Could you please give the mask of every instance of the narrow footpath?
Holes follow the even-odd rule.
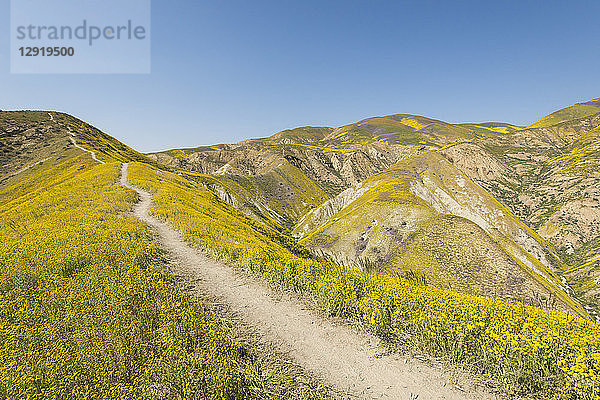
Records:
[[[480,389],[469,393],[456,387],[456,377],[452,379],[451,374],[414,359],[397,355],[386,355],[377,338],[371,335],[356,332],[346,325],[338,325],[317,315],[293,297],[276,293],[262,282],[238,273],[231,267],[212,260],[183,241],[179,234],[167,224],[149,215],[152,204],[152,194],[128,184],[128,164],[122,164],[120,183],[138,193],[141,200],[134,206],[133,214],[154,229],[162,246],[167,250],[174,263],[184,271],[198,278],[198,289],[215,297],[272,343],[283,353],[288,355],[302,367],[320,377],[326,382],[339,389],[365,399],[437,400],[442,399],[496,399],[497,397]]]

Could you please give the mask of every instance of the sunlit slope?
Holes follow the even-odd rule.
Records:
[[[63,158],[66,149],[76,149],[91,158],[91,151],[98,160],[105,162],[119,162],[141,161],[161,169],[170,169],[166,165],[160,164],[83,121],[63,113],[22,111],[24,112],[0,112],[0,125],[3,141],[0,150],[0,182],[17,182],[17,189],[29,180],[37,179],[28,172]],[[328,197],[321,187],[308,178],[294,165],[291,154],[286,157],[279,156],[278,150],[264,161],[254,180],[244,175],[219,178],[194,173],[186,169],[180,173],[190,173],[198,182],[208,186],[224,199],[239,207],[257,220],[282,231],[289,229],[297,218],[308,210],[319,205]],[[301,136],[314,136],[316,141],[324,135],[323,129],[299,129]],[[273,145],[294,136],[292,132],[287,132],[274,139]]]
[[[41,185],[40,176],[64,175],[66,172],[61,169],[62,161],[78,153],[87,163],[98,164],[92,157],[91,152],[101,162],[128,161],[144,161],[158,168],[169,168],[154,161],[88,124],[65,113],[38,111],[2,111],[0,115],[0,133],[2,140],[0,148],[0,184],[12,190],[0,192],[0,202],[11,201],[20,195],[35,195],[37,187]],[[86,165],[81,165],[82,171]]]
[[[541,234],[556,245],[561,251],[566,259],[570,261],[584,261],[589,247],[600,238],[600,181],[600,135],[599,128],[595,128],[592,132],[596,138],[587,145],[573,145],[562,154],[550,159],[544,164],[539,176],[536,191],[551,193],[553,197],[531,212],[530,220],[534,226],[538,227]],[[588,141],[591,135],[587,135]]]
[[[522,197],[536,206],[531,208],[529,219],[538,232],[558,249],[558,253],[571,267],[566,277],[580,298],[597,310],[600,308],[600,265],[597,261],[600,257],[600,116],[591,119],[596,127],[585,134],[564,149],[563,153],[552,158],[545,162],[537,180],[528,186]]]
[[[545,133],[557,127],[473,134],[447,144],[390,144],[376,139],[367,144],[346,143],[338,147],[323,143],[319,133],[311,132],[308,144],[286,136],[285,143],[222,145],[187,154],[184,159],[209,156],[209,162],[166,167],[151,161],[130,164],[130,181],[154,193],[154,214],[180,230],[189,241],[219,259],[287,288],[311,295],[327,313],[352,319],[397,345],[409,342],[435,355],[464,364],[498,379],[506,390],[548,398],[562,390],[569,399],[589,399],[600,394],[600,347],[597,323],[559,311],[549,311],[514,303],[517,299],[545,307],[578,308],[561,289],[555,274],[560,269],[576,291],[593,294],[594,246],[585,249],[590,258],[583,264],[563,266],[553,255],[553,247],[522,224],[490,195],[508,205],[509,195],[501,195],[500,182],[519,194],[526,188],[543,187],[535,178],[550,167],[550,182],[564,167],[569,180],[586,171],[595,152],[592,120],[586,117],[550,136]],[[129,378],[168,385],[170,381],[157,381],[154,366],[182,383],[206,373],[218,387],[202,384],[206,391],[248,387],[240,380],[223,382],[236,367],[221,374],[210,374],[227,342],[213,341],[218,349],[189,347],[188,332],[203,333],[202,326],[180,327],[206,320],[192,312],[184,322],[172,319],[180,310],[167,307],[158,313],[164,320],[128,324],[126,329],[109,322],[100,327],[74,324],[73,319],[104,320],[107,311],[98,307],[84,313],[81,302],[110,301],[117,292],[121,312],[131,297],[146,293],[151,301],[149,315],[161,294],[144,292],[153,284],[121,268],[120,256],[138,236],[126,213],[134,199],[129,191],[115,185],[119,165],[111,160],[131,160],[140,155],[90,127],[63,124],[57,133],[55,153],[38,157],[13,161],[29,167],[1,181],[0,208],[16,216],[0,227],[10,240],[6,254],[23,238],[17,257],[45,257],[56,291],[50,299],[59,309],[45,308],[24,325],[34,334],[21,336],[24,318],[9,334],[7,357],[17,357],[22,341],[35,336],[34,325],[48,333],[33,346],[44,350],[33,357],[60,381],[62,371],[78,376],[75,385],[100,375],[99,388],[130,384],[123,375],[102,376],[109,368],[95,370],[91,361],[106,349],[119,349],[104,358],[111,368],[135,353],[135,362],[159,358],[147,371]],[[291,216],[280,223],[276,214],[249,215],[237,201],[256,198],[265,203],[279,203],[277,191],[268,200],[263,192],[274,190],[270,182],[261,187],[254,182],[281,170],[283,175],[304,174],[293,180],[305,188],[315,185],[327,195],[307,205],[304,220],[292,201],[279,209]],[[350,257],[389,260],[378,275],[374,263],[345,267],[311,255],[280,231],[296,217],[305,233],[332,230],[333,243],[327,236],[314,247],[328,252],[327,244],[349,243]],[[139,343],[125,335],[146,332],[153,345],[164,339],[174,344],[173,353],[120,352]],[[61,241],[61,257],[74,263],[56,264],[36,242],[37,238]],[[99,332],[101,340],[92,348],[77,332]],[[85,228],[92,220],[117,232],[112,236]],[[76,248],[93,242],[99,257],[87,258]],[[63,331],[81,341],[77,350],[65,349]],[[87,287],[89,279],[105,283],[111,295]],[[41,236],[24,221],[30,221],[38,229],[38,218],[49,218]],[[534,198],[542,208],[555,194],[543,192]],[[67,363],[43,364],[53,356],[56,348]],[[98,165],[88,152],[75,147],[71,139],[109,164]],[[37,371],[35,365],[25,363],[18,379]],[[28,264],[15,259],[36,282],[41,282]],[[20,302],[12,302],[9,315],[21,317]],[[573,135],[573,148],[561,146],[563,134]],[[441,289],[436,285],[484,295],[479,297]],[[222,164],[205,172],[195,168],[216,161]],[[72,369],[79,363],[79,348],[89,369]],[[10,290],[34,287],[15,280]],[[26,301],[37,306],[43,297],[38,293]],[[136,311],[106,318],[137,318]],[[308,200],[312,189],[307,189],[295,204]],[[583,179],[575,188],[582,191],[592,184]],[[227,397],[221,392],[206,392],[203,397]],[[13,373],[15,364],[7,359],[5,372]],[[41,382],[50,393],[54,387],[51,379]],[[159,323],[166,321],[177,327],[175,333]],[[572,151],[575,157],[548,161]],[[0,327],[0,334],[6,334],[7,323],[8,317]],[[190,397],[183,392],[173,392],[172,397]],[[117,274],[104,276],[93,267]],[[135,254],[148,248],[138,242]],[[216,357],[203,361],[205,351]],[[512,300],[509,304],[488,296]],[[67,281],[74,289],[58,286]],[[279,185],[287,177],[272,180]],[[138,263],[139,257],[123,258]],[[178,347],[185,338],[185,351]]]
[[[456,124],[474,132],[478,135],[482,136],[486,136],[502,134],[508,134],[516,131],[522,129],[522,127],[516,126],[511,124],[499,122],[485,122],[481,123],[472,123]]]
[[[60,113],[52,113],[57,121],[67,130],[70,135],[74,137],[78,144],[87,149],[94,151],[100,159],[105,159],[108,161],[118,161],[123,162],[136,161],[145,162],[156,166],[164,169],[164,167],[138,152],[111,136],[90,125],[85,122],[66,114]]]
[[[368,144],[377,141],[393,145],[424,145],[440,147],[458,141],[473,138],[473,132],[460,126],[450,124],[437,120],[425,117],[406,114],[397,114],[383,117],[369,118],[360,122],[338,128],[333,131],[323,139],[324,143],[341,146],[346,145]]]
[[[211,173],[221,169],[225,172],[231,168],[238,172],[248,172],[248,168],[253,168],[253,158],[249,157],[245,162],[237,156],[249,149],[256,149],[271,150],[284,156],[284,145],[302,145],[317,144],[334,128],[322,127],[312,127],[308,126],[293,129],[285,130],[266,138],[250,139],[234,144],[219,144],[189,148],[169,150],[150,154],[151,157],[165,164],[172,164],[178,166],[191,168],[198,172]]]
[[[202,183],[222,199],[256,220],[260,221],[281,231],[289,231],[298,219],[310,209],[317,207],[329,198],[323,189],[312,180],[308,178],[296,167],[284,159],[274,158],[271,162],[276,164],[265,168],[265,172],[252,177],[241,175],[220,175],[196,174],[192,173],[188,175],[197,182]]]
[[[595,114],[600,113],[600,99],[596,99],[587,102],[575,104],[552,113],[535,122],[526,128],[536,128],[549,127],[559,123]]]
[[[92,126],[74,117],[64,113],[40,111],[1,111],[0,116],[0,133],[2,141],[0,148],[0,182],[31,167],[38,163],[43,163],[46,159],[64,157],[62,150],[71,147],[75,147],[74,143],[88,150],[93,151],[100,161],[141,161],[160,166],[152,160]]]
[[[568,307],[583,313],[583,309],[567,294],[554,271],[562,266],[545,245],[543,240],[485,191],[435,151],[419,156],[411,157],[368,179],[356,187],[341,194],[347,198],[331,207],[332,200],[304,217],[294,232],[302,238],[301,243],[307,247],[320,250],[340,258],[350,260],[369,259],[382,271],[421,275],[434,286],[445,287],[474,294],[495,296],[509,300],[522,300],[538,305],[550,306],[550,297],[556,296]]]
[[[552,126],[519,130],[507,135],[479,137],[472,143],[458,145],[442,151],[445,157],[505,205],[516,215],[549,243],[565,265],[562,269],[569,272],[563,276],[592,314],[597,315],[600,308],[599,278],[600,272],[599,265],[595,262],[600,256],[600,157],[598,144],[600,137],[600,114],[595,114],[564,121]]]
[[[304,127],[283,131],[263,139],[251,139],[236,144],[208,146],[191,149],[172,150],[149,155],[154,159],[169,166],[214,176],[208,180],[219,196],[244,211],[247,215],[280,229],[289,230],[303,215],[350,186],[358,183],[403,158],[425,151],[429,148],[438,148],[473,138],[473,132],[462,127],[427,118],[405,114],[371,118],[361,122],[338,128]]]
[[[594,228],[596,215],[585,208],[594,208],[600,199],[597,194],[598,180],[597,168],[598,162],[598,139],[600,135],[600,113],[590,116],[563,122],[548,128],[523,129],[504,136],[478,138],[472,143],[459,145],[441,151],[447,159],[490,192],[524,221],[555,245],[561,256],[569,263],[583,261],[577,258],[577,249],[598,236],[598,231]],[[561,220],[558,215],[568,212],[570,216]],[[548,222],[552,222],[548,229],[543,226]],[[568,203],[572,204],[563,210]]]
[[[49,157],[59,154],[69,144],[67,134],[56,122],[52,120],[47,112],[11,112],[1,111],[0,116],[0,182],[41,162]]]
[[[12,187],[10,191],[3,191],[0,195],[0,202],[12,200],[22,194],[28,194],[44,182],[39,182],[41,171],[45,171],[49,174],[61,174],[65,173],[60,169],[60,161],[73,154],[86,153],[75,147],[73,143],[66,124],[58,120],[59,114],[39,111],[22,111],[18,112],[0,112],[0,133],[2,140],[0,147],[0,185]],[[92,161],[88,152],[85,160]],[[61,114],[60,118],[67,118]]]
[[[114,163],[99,165],[80,149],[66,148],[63,152],[0,185],[0,366],[0,398],[150,398],[157,388],[170,397],[223,397],[252,395],[251,373],[255,367],[241,348],[229,339],[223,327],[200,306],[193,303],[163,274],[163,258],[144,226],[127,213],[135,200],[134,193],[116,184],[120,165]]]
[[[333,129],[329,127],[316,127],[306,126],[282,131],[275,134],[268,138],[268,141],[272,143],[299,143],[304,144],[313,143],[317,143],[326,137]]]
[[[268,235],[256,234],[249,219],[209,191],[182,176],[154,170],[142,164],[131,164],[130,181],[154,193],[155,206],[152,213],[180,230],[187,240],[215,257],[276,284],[315,297],[317,304],[330,314],[346,317],[383,336],[394,345],[401,345],[408,340],[437,355],[472,366],[478,371],[492,376],[512,393],[535,394],[552,399],[559,391],[574,399],[584,399],[596,394],[600,388],[584,371],[600,372],[600,360],[594,358],[598,348],[597,323],[562,312],[546,311],[520,304],[515,305],[492,299],[480,298],[442,290],[416,282],[385,274],[377,275],[304,256],[274,242]],[[421,202],[424,212],[429,207]]]
[[[130,214],[137,195],[118,183],[121,163],[115,160],[143,159],[151,169],[155,163],[88,125],[71,126],[79,122],[69,117],[66,125],[57,114],[23,112],[10,114],[6,120],[11,129],[1,132],[17,150],[3,158],[13,164],[27,162],[27,166],[7,175],[0,184],[0,399],[99,398],[105,399],[142,398],[232,399],[329,398],[329,394],[312,388],[313,382],[290,372],[290,368],[268,354],[258,354],[244,338],[244,347],[234,340],[229,323],[216,316],[215,309],[190,296],[171,276],[164,254],[145,225]],[[92,159],[90,151],[100,152],[104,164]],[[75,146],[71,138],[81,143],[86,139],[83,149]]]
[[[367,151],[329,147],[319,141],[332,129],[305,127],[281,132],[265,139],[252,139],[232,145],[208,146],[194,149],[174,150],[149,155],[154,159],[173,167],[191,172],[197,181],[205,184],[224,200],[257,220],[268,224],[282,231],[289,231],[302,215],[321,204],[351,184],[358,182],[379,171],[391,162],[387,158]]]
[[[223,200],[232,205],[257,221],[267,224],[280,231],[289,231],[299,217],[329,198],[322,185],[307,177],[293,162],[292,156],[282,157],[278,154],[267,153],[261,161],[260,168],[248,173],[240,173],[235,161],[231,161],[215,173],[211,174],[197,172],[194,167],[186,169],[185,165],[177,167],[181,172],[209,188]]]
[[[430,281],[445,287],[461,287],[471,293],[482,293],[492,286],[506,298],[549,304],[555,301],[543,290],[559,293],[570,290],[560,279],[571,281],[570,275],[561,277],[563,273],[598,257],[597,202],[591,194],[597,185],[595,179],[582,169],[566,169],[560,166],[566,159],[593,167],[593,148],[597,135],[593,129],[600,114],[588,115],[588,111],[598,110],[598,100],[580,104],[566,112],[557,112],[549,127],[525,128],[501,122],[454,124],[415,115],[401,114],[370,118],[334,129],[306,127],[285,131],[263,139],[254,139],[230,145],[220,145],[161,153],[151,156],[172,166],[203,173],[203,177],[197,179],[230,204],[252,218],[280,231],[301,237],[322,226],[345,233],[346,226],[357,231],[350,235],[342,234],[339,242],[320,233],[306,244],[352,262],[375,261],[375,270],[390,271],[397,264],[436,265],[432,270],[446,271]],[[384,244],[371,246],[364,236],[381,228],[370,228],[370,223],[394,208],[396,203],[390,202],[383,207],[390,210],[357,208],[356,214],[365,221],[355,226],[335,214],[365,194],[374,177],[391,167],[422,156],[422,170],[454,167],[465,181],[476,185],[443,190],[449,194],[450,204],[437,204],[438,198],[424,200],[434,210],[425,214],[449,214],[439,225],[430,224],[431,234],[398,239],[393,232],[404,227],[393,227],[389,234],[382,234]],[[456,245],[464,240],[469,224],[474,224],[485,233],[486,239],[473,239],[472,243],[486,242],[485,249],[494,248],[502,251],[485,256]],[[573,290],[593,308],[594,297],[577,288],[585,286],[592,295],[596,273],[589,273],[585,285],[573,282]],[[505,283],[496,285],[499,278],[489,279],[485,277],[496,275],[494,264],[503,265],[499,270],[513,271],[508,266],[526,274],[527,279],[511,279],[513,272],[507,273]],[[484,203],[505,216],[501,218],[485,218],[490,210],[477,208]],[[524,284],[530,279],[545,287],[540,293]],[[452,189],[465,192],[457,207],[452,204],[455,194]],[[446,163],[425,155],[436,150]],[[387,179],[400,185],[404,178],[393,175]],[[421,215],[422,210],[413,204],[413,211]],[[428,243],[427,236],[436,238],[435,243]],[[472,198],[473,190],[482,196]],[[487,267],[478,269],[479,262]]]

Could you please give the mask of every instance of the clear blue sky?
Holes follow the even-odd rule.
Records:
[[[9,0],[0,0],[0,22],[6,33],[0,37],[0,109],[47,109],[67,112],[84,119],[142,152],[222,142],[234,142],[251,137],[263,137],[284,129],[303,125],[338,126],[371,116],[398,113],[414,113],[453,122],[498,120],[525,125],[548,113],[572,103],[600,96],[600,43],[600,1],[350,1],[179,1],[153,0],[152,5],[152,73],[147,75],[10,75],[9,70]]]

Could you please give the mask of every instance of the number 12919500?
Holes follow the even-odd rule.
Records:
[[[43,56],[72,56],[76,53],[73,47],[60,47],[56,46],[54,47],[19,47],[20,56],[32,57]]]

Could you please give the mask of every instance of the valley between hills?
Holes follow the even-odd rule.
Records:
[[[64,113],[41,111],[0,111],[0,309],[3,314],[0,327],[0,397],[7,398],[228,398],[513,398],[600,399],[600,185],[600,102],[599,98],[563,108],[524,127],[498,122],[452,124],[421,116],[399,114],[369,118],[342,127],[302,127],[234,144],[221,144],[143,154],[81,120]]]

